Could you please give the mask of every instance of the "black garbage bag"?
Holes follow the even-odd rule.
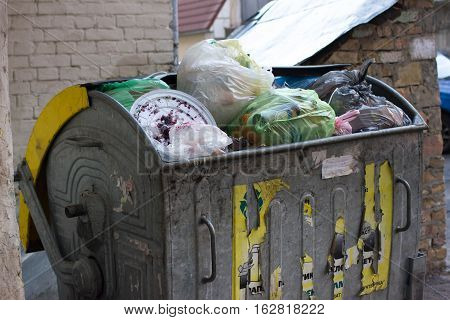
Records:
[[[411,121],[404,111],[383,97],[377,96],[372,93],[371,86],[365,81],[355,85],[345,85],[336,89],[331,96],[329,103],[331,107],[335,110],[337,117],[349,111],[358,109],[359,113],[355,119],[349,122],[352,128],[352,133],[363,131],[374,131],[389,128],[410,125]]]
[[[330,98],[333,93],[336,89],[345,85],[355,85],[361,83],[365,78],[367,74],[369,66],[375,61],[373,59],[369,59],[364,62],[359,69],[351,70],[335,71],[331,71],[325,74],[319,78],[307,88],[312,89],[316,91],[320,99],[327,102]]]

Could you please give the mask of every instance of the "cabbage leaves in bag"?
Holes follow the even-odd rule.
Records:
[[[312,90],[281,88],[283,89],[274,89],[261,95],[252,101],[231,124],[228,129],[232,136],[236,138],[243,137],[247,139],[251,144],[257,146],[266,145],[266,146],[299,142],[328,137],[334,134],[335,114],[332,108],[326,103],[320,100],[316,92]]]
[[[238,40],[225,40],[221,41],[205,40],[188,49],[182,60],[178,70],[177,81],[177,89],[193,96],[207,107],[215,119],[218,125],[221,126],[229,124],[249,102],[257,96],[271,89],[274,78],[273,74],[257,65],[242,49]]]

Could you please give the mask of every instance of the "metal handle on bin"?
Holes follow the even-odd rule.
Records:
[[[208,229],[210,234],[211,252],[211,275],[207,277],[203,277],[202,279],[202,283],[205,284],[214,281],[216,277],[216,236],[214,227],[211,222],[206,216],[207,215],[202,214],[200,219],[200,223],[206,225]]]
[[[405,180],[399,177],[395,177],[395,183],[400,183],[405,187],[407,196],[407,210],[406,223],[403,227],[399,226],[396,227],[396,231],[397,233],[404,232],[408,230],[411,224],[411,217],[412,213],[411,211],[412,205],[411,188],[408,182]]]

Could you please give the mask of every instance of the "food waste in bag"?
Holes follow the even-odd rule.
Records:
[[[267,146],[300,142],[315,139],[325,138],[333,135],[335,128],[335,113],[331,107],[326,103],[320,100],[316,92],[312,90],[281,88],[283,89],[274,89],[261,95],[252,101],[228,127],[228,131],[234,138],[244,137],[252,146]]]
[[[135,102],[130,112],[149,137],[152,144],[159,153],[161,157],[164,161],[174,161],[216,154],[233,142],[227,135],[216,126],[213,117],[201,103],[192,97],[182,92],[174,90],[156,90],[144,95]]]
[[[126,80],[128,81],[106,83],[99,86],[98,90],[105,93],[109,95],[116,100],[129,111],[135,101],[143,95],[153,90],[160,89],[169,89],[169,86],[165,82],[161,80],[149,77],[147,78]]]
[[[243,51],[238,40],[224,40],[220,41],[210,40],[205,40],[189,48],[184,56],[178,69],[177,82],[177,89],[191,95],[204,104],[214,117],[219,126],[225,126],[236,117],[242,109],[254,98],[271,89],[274,77],[271,72],[261,67]]]

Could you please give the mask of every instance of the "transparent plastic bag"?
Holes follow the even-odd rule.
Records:
[[[165,148],[165,152],[169,155],[172,160],[180,160],[207,156],[225,153],[224,149],[229,145],[233,143],[232,139],[224,132],[217,127],[212,125],[193,123],[187,123],[175,126],[171,128],[169,134],[170,144]]]
[[[335,114],[332,108],[326,103],[319,99],[317,93],[312,90],[294,89],[282,88],[269,91],[253,100],[231,124],[228,129],[232,136],[237,138],[242,137],[246,138],[250,144],[258,146],[264,145],[268,146],[272,145],[293,143],[328,137],[334,133],[335,127]]]
[[[221,41],[205,40],[188,49],[178,69],[177,84],[177,89],[194,96],[208,108],[219,126],[227,125],[251,100],[270,89],[274,80],[273,74],[257,65],[242,49],[238,40],[225,40]]]

